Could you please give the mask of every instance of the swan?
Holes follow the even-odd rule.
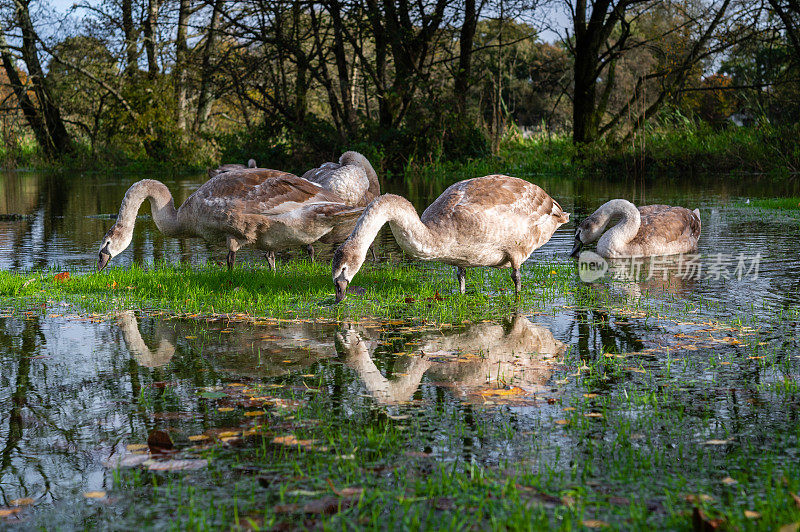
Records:
[[[576,256],[584,244],[597,241],[597,254],[607,258],[681,254],[696,251],[701,229],[700,213],[698,209],[691,211],[687,208],[664,205],[650,205],[637,208],[633,203],[623,199],[614,199],[604,204],[580,223],[576,231],[574,247],[570,256]],[[621,220],[604,234],[606,228],[612,218],[621,216]]]
[[[338,163],[327,162],[304,173],[302,177],[336,193],[349,205],[365,207],[380,195],[380,185],[377,174],[368,159],[363,155],[354,151],[346,151],[340,157]],[[352,226],[341,225],[334,231],[324,237],[321,242],[337,244],[343,242],[352,231]],[[307,250],[309,256],[313,261],[314,253],[313,245],[309,244]],[[373,259],[376,260],[374,249],[370,247]]]
[[[227,262],[229,269],[234,266],[236,250],[247,244],[268,251],[270,269],[275,270],[274,250],[315,241],[335,228],[338,224],[350,222],[362,212],[363,208],[345,205],[337,195],[295,175],[268,169],[255,169],[225,172],[209,180],[198,189],[176,210],[172,195],[164,184],[156,180],[146,179],[133,184],[126,193],[121,205],[117,220],[104,237],[99,251],[98,271],[102,270],[112,258],[127,248],[131,241],[137,212],[144,201],[150,199],[153,219],[158,229],[167,236],[182,237],[200,237],[210,242],[224,245],[228,248]]]
[[[338,163],[326,162],[319,167],[306,171],[302,177],[336,193],[347,203],[354,206],[366,206],[380,194],[380,185],[377,174],[368,159],[360,153],[353,151],[346,151],[340,157]]]
[[[215,169],[208,169],[207,172],[209,178],[213,178],[220,174],[230,171],[236,170],[247,169],[245,168],[252,169],[257,168],[256,161],[253,159],[249,159],[246,166],[241,164],[236,163],[228,164],[221,165]]]
[[[332,270],[337,302],[343,301],[349,283],[362,266],[367,249],[383,225],[388,222],[399,245],[413,257],[422,260],[443,262],[457,267],[457,276],[461,293],[465,292],[465,268],[478,266],[511,267],[515,290],[518,295],[521,289],[520,267],[533,251],[548,241],[557,228],[568,221],[569,215],[540,187],[524,180],[503,175],[490,175],[457,182],[449,187],[419,216],[410,202],[400,196],[385,194],[374,200],[364,211],[356,223],[354,231],[334,253]]]
[[[554,337],[549,329],[517,314],[500,323],[484,322],[468,325],[464,330],[423,335],[419,339],[422,343],[418,348],[422,356],[399,357],[394,364],[394,374],[391,379],[384,377],[371,356],[375,346],[357,326],[349,326],[336,333],[336,349],[344,363],[356,372],[369,393],[378,403],[389,405],[404,403],[412,399],[425,375],[439,386],[446,386],[463,398],[494,388],[499,381],[532,390],[537,390],[545,385],[552,375],[556,359],[566,351],[566,345]]]

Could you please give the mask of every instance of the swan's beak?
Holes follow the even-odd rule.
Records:
[[[335,302],[338,303],[345,299],[349,282],[341,275],[334,280],[335,288]]]
[[[570,254],[570,257],[576,257],[579,253],[582,248],[583,244],[582,242],[578,236],[576,236],[575,239],[575,243],[573,248]]]
[[[102,271],[106,266],[111,258],[107,245],[99,252],[99,257],[97,265],[97,272]]]

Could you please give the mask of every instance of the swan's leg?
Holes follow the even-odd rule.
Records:
[[[466,272],[464,267],[457,267],[456,270],[457,279],[459,284],[460,293],[463,294],[465,293],[465,276]]]
[[[512,268],[511,277],[514,283],[515,289],[515,296],[519,296],[521,289],[521,274],[519,266],[513,266]]]
[[[226,237],[226,245],[228,249],[227,260],[227,265],[229,270],[232,270],[235,263],[236,251],[241,247],[238,241],[231,237]]]
[[[374,245],[370,245],[369,248],[370,251],[372,255],[372,258],[373,262],[377,262],[377,258],[376,253],[374,249]]]
[[[315,252],[314,248],[312,244],[308,244],[306,247],[306,250],[310,260],[312,263],[314,260],[314,254]]]
[[[275,272],[276,270],[275,253],[272,249],[266,254],[266,258],[271,271]]]

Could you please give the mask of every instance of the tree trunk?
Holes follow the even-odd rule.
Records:
[[[157,18],[160,5],[158,0],[149,0],[148,5],[148,11],[144,25],[145,47],[148,63],[148,75],[152,80],[157,77],[159,70],[157,62],[156,43]]]
[[[186,131],[187,99],[186,76],[186,65],[188,53],[187,35],[188,29],[188,23],[190,12],[190,0],[180,0],[178,23],[176,38],[176,60],[173,72],[173,81],[175,93],[175,115],[178,126],[181,130]]]
[[[126,60],[125,73],[126,77],[130,77],[138,71],[138,59],[139,55],[137,45],[137,33],[134,28],[132,9],[132,0],[122,0],[122,23],[125,42],[125,50]]]
[[[455,76],[454,87],[456,102],[459,112],[463,112],[466,108],[467,96],[471,67],[472,51],[475,33],[477,28],[477,21],[476,4],[475,0],[465,0],[465,9],[464,20],[460,31],[459,46],[460,53],[459,58],[458,69]]]
[[[38,101],[39,107],[38,111],[43,120],[48,139],[47,143],[42,146],[46,154],[50,157],[73,151],[73,145],[60,114],[60,111],[54,100],[39,60],[36,44],[38,39],[31,21],[27,3],[22,1],[16,1],[16,8],[17,20],[22,33],[22,56],[29,74],[29,78]]]
[[[8,47],[5,37],[4,31],[0,27],[0,55],[2,55],[2,62],[13,91],[25,118],[29,126],[33,132],[38,144],[48,153],[53,149],[47,131],[40,115],[34,104],[28,96],[26,88],[21,79],[17,69],[15,60]]]
[[[207,31],[205,44],[202,59],[200,88],[198,98],[198,105],[195,118],[194,127],[195,132],[201,131],[209,116],[212,101],[211,92],[212,79],[214,74],[211,64],[215,46],[217,27],[219,24],[223,0],[215,0],[212,14]]]
[[[334,47],[333,49],[338,75],[340,97],[343,113],[344,125],[349,137],[352,138],[355,134],[357,127],[357,118],[353,103],[350,80],[343,36],[343,22],[341,16],[341,7],[338,0],[333,0],[329,5],[334,34]]]

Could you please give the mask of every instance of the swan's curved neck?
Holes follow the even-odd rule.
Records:
[[[366,256],[367,250],[374,240],[381,227],[388,222],[395,238],[400,246],[413,257],[428,260],[435,257],[436,250],[433,236],[430,230],[422,221],[411,203],[404,198],[391,194],[387,194],[376,198],[365,210],[348,240],[350,245],[354,246],[362,258]]]
[[[159,230],[167,236],[176,236],[182,233],[182,225],[178,219],[178,212],[175,208],[173,198],[167,187],[159,181],[147,179],[138,182],[131,186],[126,193],[120,208],[117,221],[117,225],[128,228],[132,231],[139,208],[149,198],[154,222]]]
[[[377,174],[369,161],[365,157],[362,163],[362,165],[367,175],[369,182],[368,193],[372,195],[372,197],[377,198],[380,194],[380,185]]]
[[[619,199],[609,201],[598,209],[604,224],[606,224],[616,215],[621,215],[622,219],[610,229],[604,233],[598,241],[597,248],[602,251],[617,250],[627,245],[638,233],[641,226],[641,216],[638,209],[630,202],[626,200]]]

